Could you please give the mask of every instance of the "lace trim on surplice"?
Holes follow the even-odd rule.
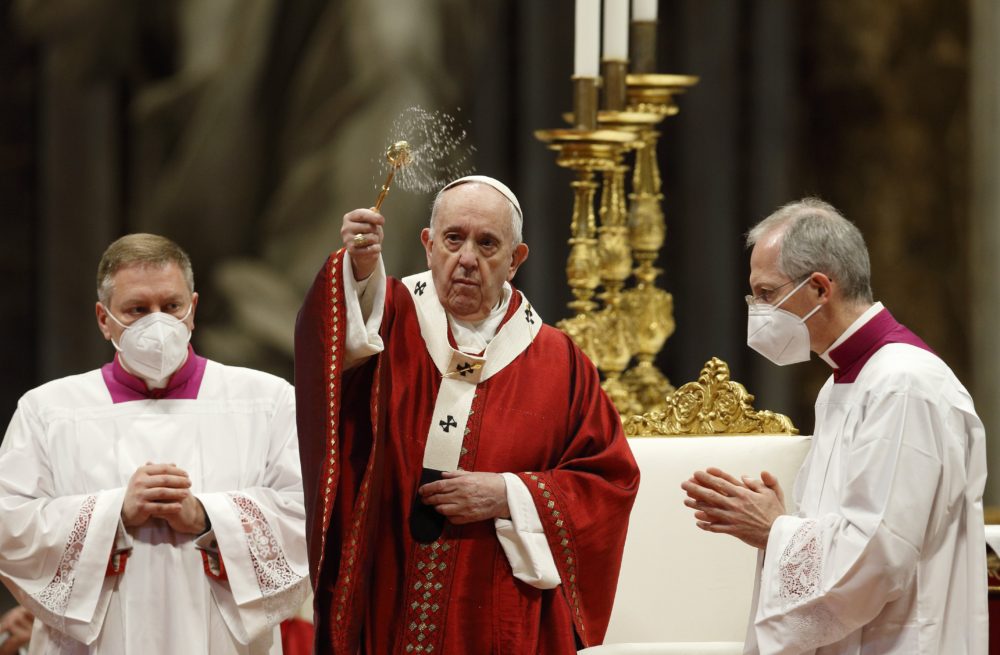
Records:
[[[304,598],[305,590],[299,582],[303,579],[291,569],[280,543],[267,521],[260,507],[250,497],[237,493],[229,493],[229,498],[238,516],[243,527],[256,579],[264,601],[264,606],[268,622],[273,623],[297,610]]]
[[[52,579],[46,587],[30,597],[38,604],[30,607],[36,618],[55,630],[48,634],[53,645],[61,651],[69,652],[78,642],[66,635],[67,621],[65,614],[69,604],[76,579],[77,567],[82,553],[97,500],[97,495],[91,495],[84,499],[78,512]]]
[[[828,643],[841,632],[841,621],[822,601],[803,606],[805,602],[820,595],[823,566],[823,551],[818,521],[806,521],[795,532],[781,555],[778,564],[780,581],[779,596],[785,609],[789,610],[785,620],[797,637],[796,644],[811,647]]]
[[[816,521],[806,521],[795,532],[781,555],[778,565],[780,580],[779,597],[783,600],[785,605],[795,605],[816,595],[820,585],[822,569],[822,546],[820,542]]]
[[[82,552],[97,499],[97,495],[91,495],[84,500],[66,542],[64,550],[52,579],[44,589],[32,596],[42,607],[57,617],[64,617],[70,599],[76,576],[76,568]]]

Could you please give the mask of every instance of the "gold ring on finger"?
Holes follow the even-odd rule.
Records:
[[[358,247],[362,247],[366,245],[366,238],[364,234],[358,234],[353,237],[354,244]]]

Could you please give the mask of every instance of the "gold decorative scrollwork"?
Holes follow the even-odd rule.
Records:
[[[697,381],[685,384],[665,398],[665,409],[651,411],[641,415],[634,415],[623,421],[626,434],[630,436],[725,435],[768,434],[799,434],[788,417],[771,411],[755,410],[753,406],[754,396],[741,384],[731,380],[729,366],[723,361],[714,357],[705,364]]]

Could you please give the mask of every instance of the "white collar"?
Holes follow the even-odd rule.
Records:
[[[448,314],[449,323],[458,349],[464,352],[473,354],[483,352],[495,335],[507,311],[512,295],[512,289],[509,283],[504,282],[500,300],[487,317],[477,322],[460,320]]]
[[[838,347],[848,339],[885,308],[881,302],[875,302],[860,316],[833,342],[829,348],[819,356],[834,369],[839,368],[830,355],[831,351]]]
[[[431,272],[426,272],[403,278],[402,282],[410,292],[416,309],[420,330],[428,352],[442,376],[453,374],[456,365],[475,360],[480,366],[475,376],[465,376],[465,381],[476,384],[487,379],[504,368],[529,346],[541,328],[543,321],[521,292],[521,305],[515,315],[497,330],[481,356],[470,355],[453,349],[448,341],[448,316],[436,293]],[[506,312],[506,306],[496,310],[502,320]]]

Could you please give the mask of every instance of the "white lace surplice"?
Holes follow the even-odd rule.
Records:
[[[769,654],[817,653],[823,655],[928,654],[987,654],[985,601],[986,587],[981,495],[986,474],[983,427],[965,390],[940,360],[923,350],[904,344],[889,344],[878,350],[852,385],[827,383],[817,398],[814,442],[794,486],[798,515],[780,517],[773,527],[759,573],[754,623],[750,627],[746,652]]]
[[[249,654],[281,652],[277,622],[295,613],[308,589],[303,504],[295,428],[294,393],[290,385],[272,376],[208,362],[197,400],[144,400],[113,404],[99,370],[59,380],[27,393],[22,399],[0,449],[0,572],[21,602],[38,615],[31,653],[80,653]],[[119,533],[119,518],[125,487],[136,468],[148,461],[174,463],[186,471],[213,524],[213,531],[201,539],[220,552],[229,581],[218,581],[207,576],[193,535],[179,535],[159,520]],[[120,576],[105,576],[111,550],[130,547],[126,568]]]

